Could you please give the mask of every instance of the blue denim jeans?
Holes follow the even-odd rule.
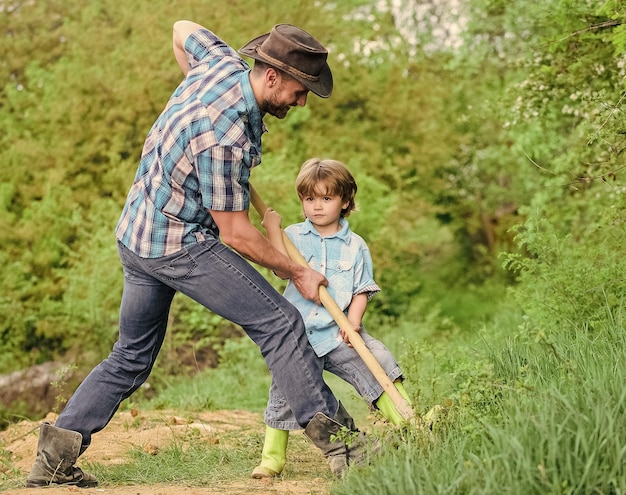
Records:
[[[338,410],[338,402],[323,380],[321,366],[307,339],[303,322],[298,311],[282,296],[245,260],[218,240],[211,239],[199,243],[170,256],[153,259],[140,258],[118,242],[118,249],[124,272],[124,287],[120,309],[119,336],[109,356],[93,369],[74,393],[56,422],[57,427],[80,432],[83,437],[82,453],[91,442],[91,436],[106,426],[122,402],[143,384],[148,377],[164,340],[171,303],[176,292],[181,292],[215,313],[239,325],[259,347],[273,378],[283,392],[300,426],[305,427],[318,411],[332,418]]]
[[[350,347],[342,341],[340,345],[326,355],[317,358],[321,368],[337,376],[353,386],[358,393],[367,401],[370,406],[381,396],[384,390],[355,349]],[[278,381],[273,379],[270,389],[268,404],[265,413],[265,423],[272,428],[284,430],[290,430],[299,429],[299,425],[286,397]],[[376,359],[392,382],[402,377],[402,372],[395,358],[385,345],[362,330],[361,336],[366,346]]]

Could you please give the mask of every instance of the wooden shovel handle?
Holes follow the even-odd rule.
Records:
[[[350,343],[362,359],[384,390],[389,395],[400,414],[406,419],[413,417],[414,413],[409,403],[400,393],[364,342],[360,334],[355,331],[344,313],[324,286],[319,286],[319,294],[321,303],[329,312],[337,324],[348,336]],[[282,231],[283,240],[288,253],[291,259],[298,264],[308,267],[308,264],[286,233]],[[251,201],[258,214],[263,218],[268,208],[253,186],[249,183]]]

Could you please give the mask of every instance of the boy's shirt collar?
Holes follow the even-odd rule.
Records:
[[[334,234],[328,236],[324,236],[324,238],[333,238],[335,237],[349,244],[350,236],[349,222],[343,217],[339,219],[340,226],[340,230]],[[322,237],[308,218],[303,222],[302,234],[312,234],[322,238]]]

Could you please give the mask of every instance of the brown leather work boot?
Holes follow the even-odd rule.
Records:
[[[330,466],[332,472],[340,477],[348,466],[363,464],[367,459],[367,453],[373,453],[380,449],[380,444],[371,445],[365,433],[358,430],[355,426],[353,418],[349,415],[340,403],[338,412],[333,419],[320,412],[316,414],[306,427],[304,433],[322,452]]]
[[[84,472],[79,468],[74,466],[81,450],[82,437],[80,433],[55,427],[47,423],[42,423],[38,443],[36,460],[26,482],[26,487],[34,488],[55,485],[70,485],[80,487],[96,487],[99,481],[92,475]]]

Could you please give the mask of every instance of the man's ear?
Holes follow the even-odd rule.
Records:
[[[265,76],[264,80],[266,85],[268,88],[272,88],[276,86],[280,81],[280,76],[277,70],[271,67],[269,67],[265,72]]]

